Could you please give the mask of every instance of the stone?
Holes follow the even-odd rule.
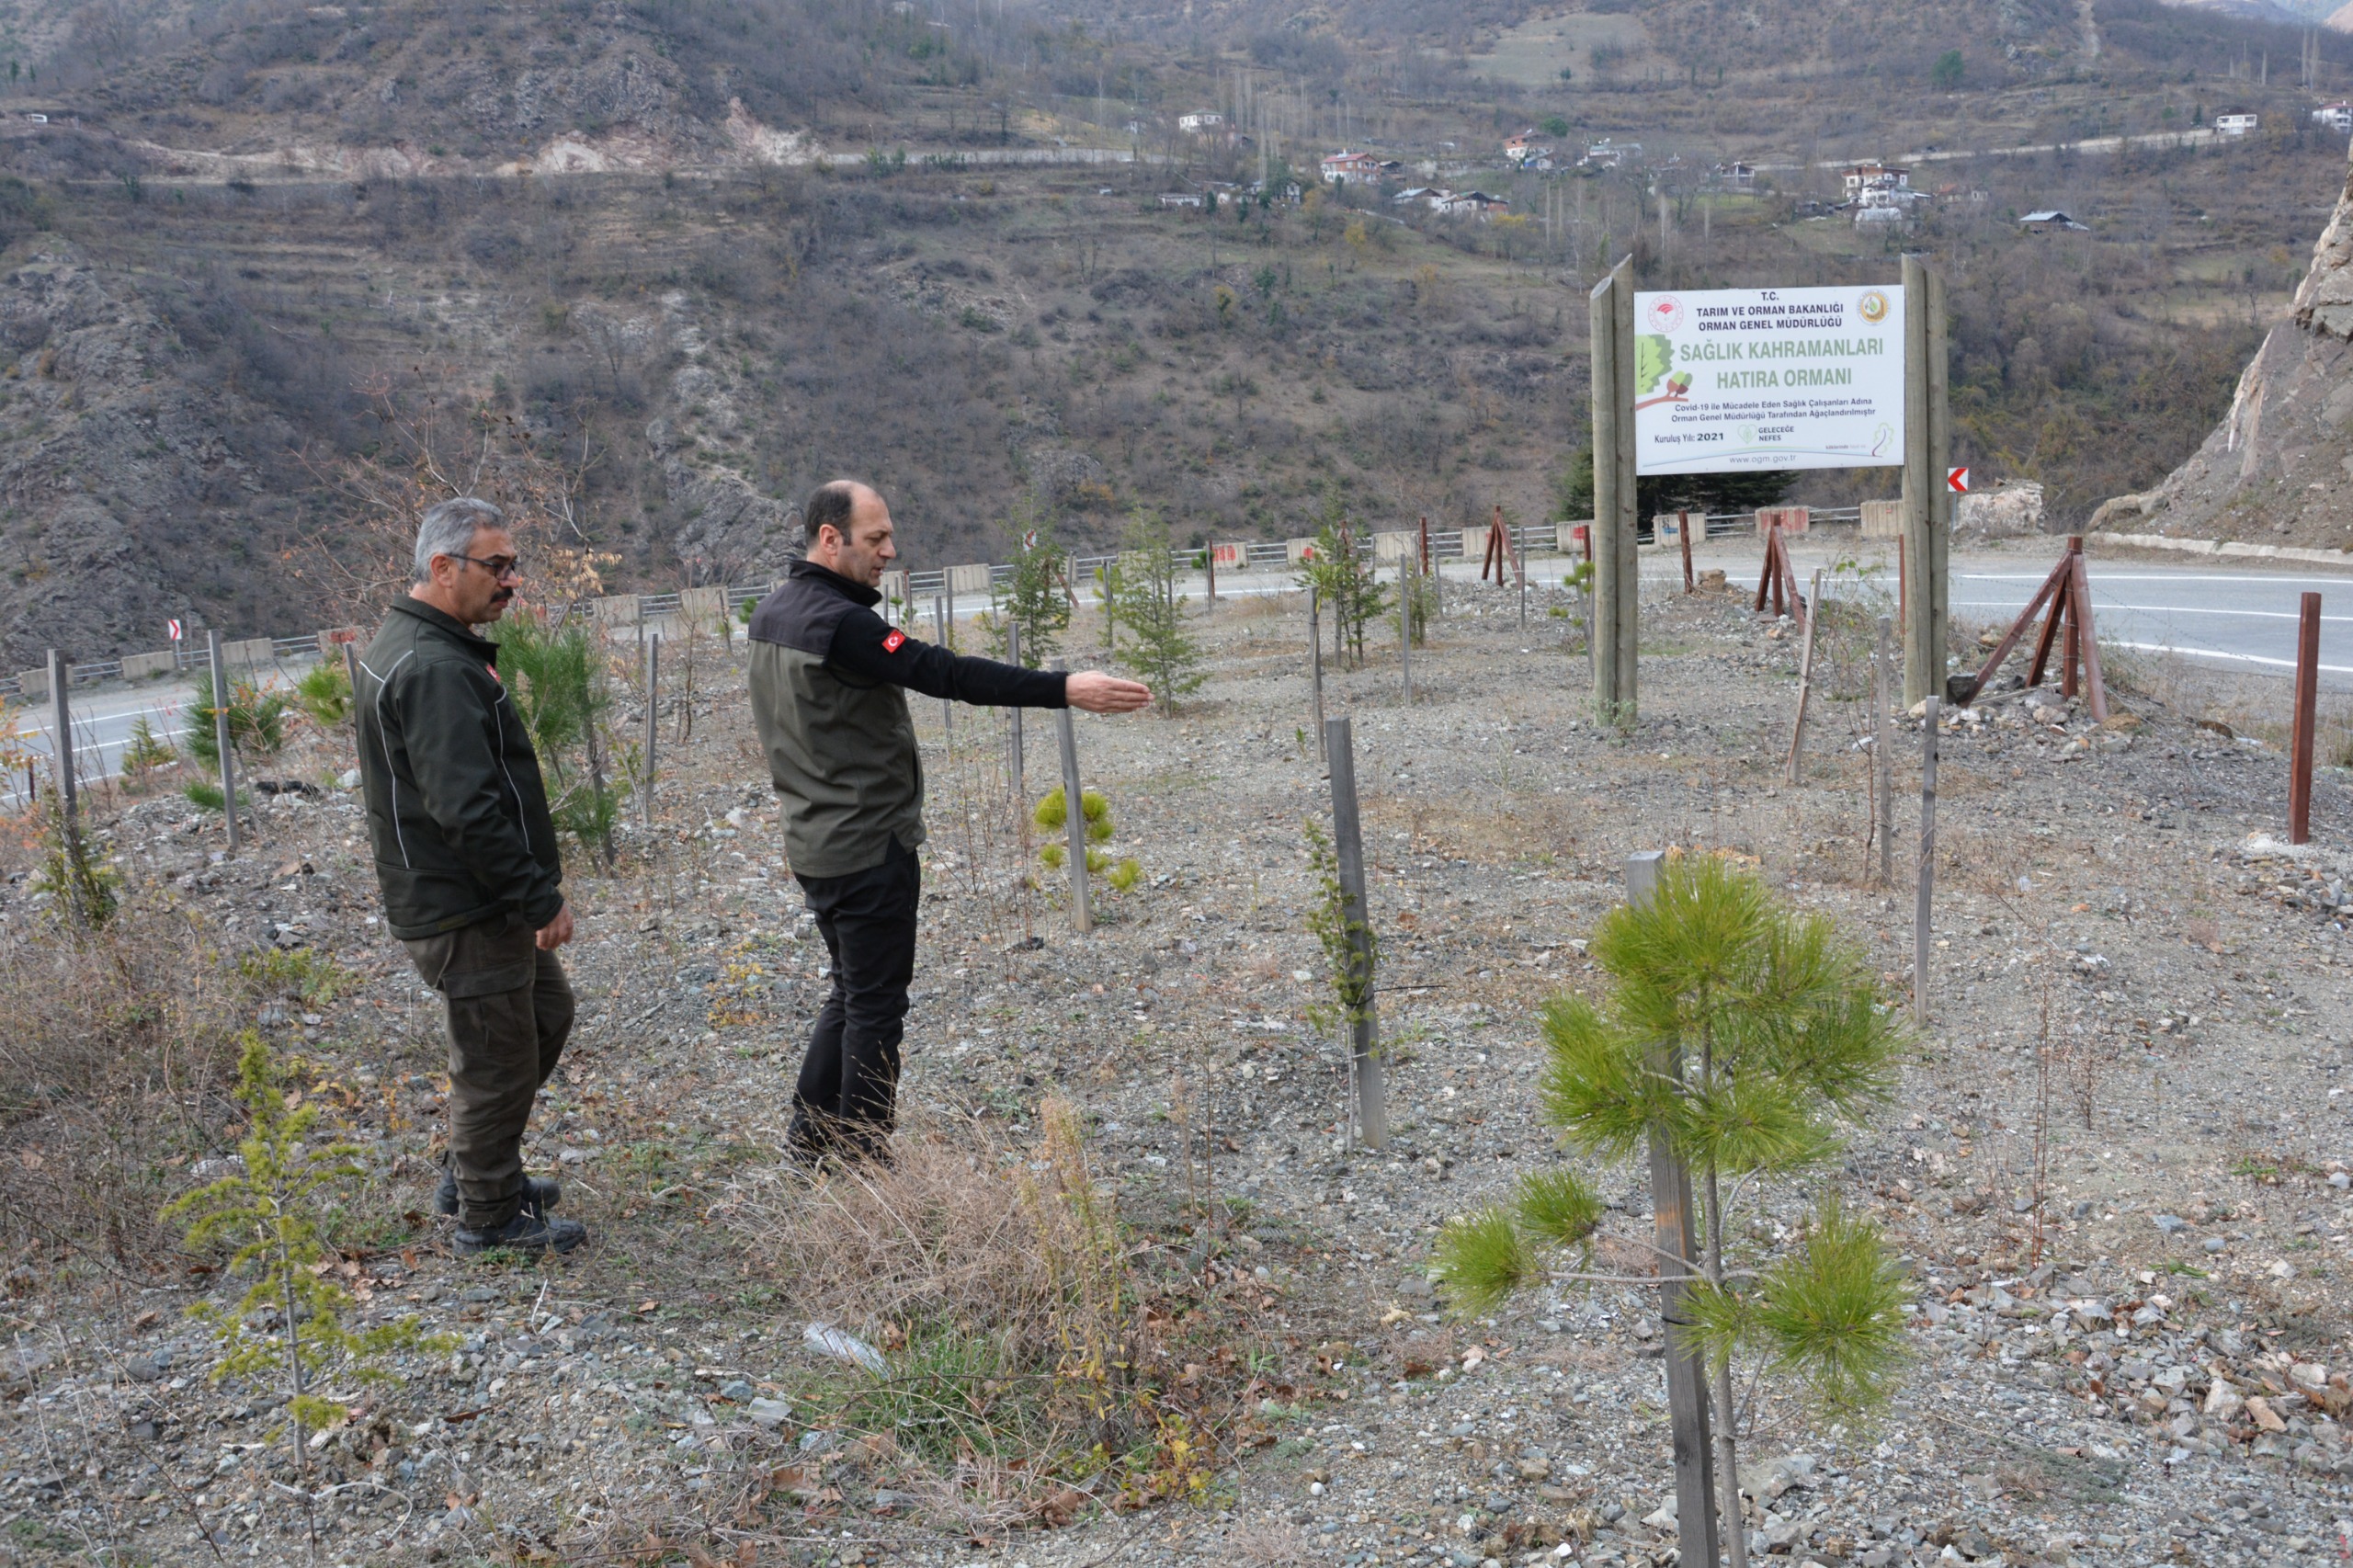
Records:
[[[748,1381],[742,1379],[733,1379],[722,1384],[719,1392],[722,1397],[740,1404],[748,1403],[756,1396],[757,1390]]]
[[[153,1358],[146,1355],[137,1355],[129,1358],[125,1365],[125,1372],[133,1381],[151,1382],[158,1381],[162,1375],[162,1369]]]
[[[2188,1228],[2187,1221],[2170,1213],[2162,1213],[2154,1217],[2154,1224],[2166,1234],[2170,1236]]]
[[[2203,1406],[2203,1412],[2208,1417],[2225,1422],[2234,1421],[2244,1409],[2246,1402],[2237,1388],[2218,1377],[2210,1390]]]
[[[359,788],[362,781],[360,771],[356,767],[346,770],[337,776],[336,785],[338,789],[347,791]]]
[[[2274,1434],[2285,1431],[2287,1423],[2271,1406],[2268,1401],[2260,1396],[2245,1399],[2245,1411],[2247,1418],[2262,1431]]]
[[[2222,1236],[2208,1237],[2202,1244],[2204,1251],[2211,1255],[2219,1255],[2226,1250],[2228,1243]]]

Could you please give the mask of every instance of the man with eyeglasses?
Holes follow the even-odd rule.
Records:
[[[496,671],[497,645],[475,633],[502,616],[521,582],[517,548],[499,508],[483,500],[465,496],[438,503],[423,514],[414,550],[414,580],[358,662],[358,752],[374,857],[391,932],[403,940],[425,982],[444,996],[449,1043],[449,1146],[436,1207],[459,1218],[453,1250],[468,1257],[494,1249],[567,1252],[585,1239],[585,1226],[550,1214],[561,1196],[557,1183],[524,1174],[520,1144],[538,1091],[552,1073],[574,1019],[574,1001],[555,950],[574,936],[548,801],[530,738]]]

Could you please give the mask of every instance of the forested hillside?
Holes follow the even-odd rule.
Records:
[[[1885,7],[1676,0],[1656,6],[1261,8],[986,7],[830,0],[552,0],[540,4],[93,1],[75,8],[0,3],[0,637],[19,666],[56,642],[87,657],[149,642],[166,615],[284,633],[349,615],[381,551],[367,498],[426,429],[441,441],[494,437],[607,557],[609,582],[654,587],[772,572],[807,486],[841,472],[873,474],[893,493],[917,564],[984,557],[1040,517],[1075,543],[1115,540],[1136,506],[1159,507],[1183,538],[1295,533],[1327,505],[1381,518],[1544,515],[1583,437],[1585,292],[1606,260],[1631,249],[1646,286],[1885,279],[1906,247],[1937,256],[1955,278],[1956,413],[1965,457],[1995,473],[2042,480],[2062,523],[2162,476],[2210,429],[2262,329],[2286,304],[2344,172],[2344,138],[2311,122],[2309,105],[2353,90],[2353,40],[2132,0],[2079,8],[2035,0]],[[1859,228],[1840,206],[1843,162],[1907,157],[1922,200],[1904,225]],[[1397,163],[1381,187],[1324,186],[1316,163],[1347,143]],[[1506,200],[1483,222],[1390,199],[1422,184]],[[1506,167],[1500,138],[1532,125],[1554,144],[1555,168]],[[2225,110],[2260,111],[2261,132],[2223,144],[2209,127]],[[1886,487],[1868,472],[1800,491],[1830,501]],[[2083,229],[2027,234],[2018,215],[2055,206]],[[1574,166],[1601,140],[1642,148],[1616,166]]]

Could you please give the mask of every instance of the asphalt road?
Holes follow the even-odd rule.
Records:
[[[2322,597],[2320,685],[2326,690],[2353,690],[2353,577],[2315,568],[2305,573],[2087,562],[2095,628],[2101,642],[2151,653],[2168,653],[2219,668],[2286,677],[2294,671],[2302,592],[2318,591]],[[2006,564],[1998,569],[1956,569],[1950,597],[1953,614],[1986,622],[2013,619],[2043,580],[2049,569],[2022,571]]]

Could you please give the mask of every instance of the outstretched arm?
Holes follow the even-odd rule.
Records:
[[[827,665],[854,680],[899,686],[922,695],[984,706],[1059,708],[1070,706],[1096,712],[1120,712],[1142,707],[1151,699],[1146,687],[1094,672],[1036,671],[995,660],[958,654],[906,635],[870,611],[857,611],[843,619],[827,655]]]

